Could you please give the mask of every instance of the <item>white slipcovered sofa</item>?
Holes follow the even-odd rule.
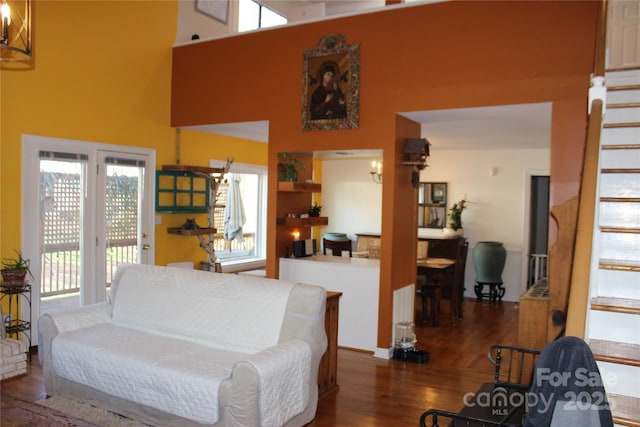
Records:
[[[315,417],[318,393],[317,378],[319,363],[327,345],[324,324],[326,290],[320,287],[245,275],[220,274],[194,270],[144,265],[120,265],[113,279],[108,301],[71,310],[43,314],[39,320],[39,359],[43,367],[47,396],[60,395],[80,400],[155,426],[302,426]]]

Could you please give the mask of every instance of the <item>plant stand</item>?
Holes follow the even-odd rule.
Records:
[[[480,303],[485,296],[491,302],[501,302],[506,290],[503,285],[503,282],[475,282],[478,283],[474,286],[474,290],[478,301]],[[484,285],[489,287],[489,292],[483,292]]]

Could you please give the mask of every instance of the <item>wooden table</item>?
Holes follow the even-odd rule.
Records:
[[[421,258],[417,260],[417,274],[426,276],[426,280],[435,283],[434,289],[434,293],[431,298],[431,313],[433,317],[432,322],[433,326],[437,326],[439,317],[439,307],[443,288],[452,286],[453,280],[445,280],[445,275],[452,271],[456,261],[455,259],[445,258],[434,258],[428,257],[426,258]],[[458,304],[454,299],[458,297],[452,288],[452,304]],[[427,318],[425,310],[426,306],[423,301],[423,318]],[[423,293],[422,297],[424,302],[425,295]],[[423,288],[422,292],[426,292]]]
[[[432,258],[429,257],[425,258],[421,258],[417,260],[418,268],[423,268],[437,270],[443,270],[448,268],[455,264],[455,259],[443,258]]]

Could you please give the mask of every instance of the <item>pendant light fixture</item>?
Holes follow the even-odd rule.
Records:
[[[0,62],[28,62],[32,59],[31,32],[31,0],[0,0]]]

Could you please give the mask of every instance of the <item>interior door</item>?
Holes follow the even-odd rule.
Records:
[[[640,66],[640,2],[636,0],[618,0],[608,2],[607,45],[607,68],[614,68],[635,67]]]
[[[547,276],[548,236],[549,229],[550,189],[550,177],[547,175],[535,175],[531,177],[530,190],[529,239],[529,249],[528,247],[529,258],[527,282],[527,287],[531,286],[539,279]]]

